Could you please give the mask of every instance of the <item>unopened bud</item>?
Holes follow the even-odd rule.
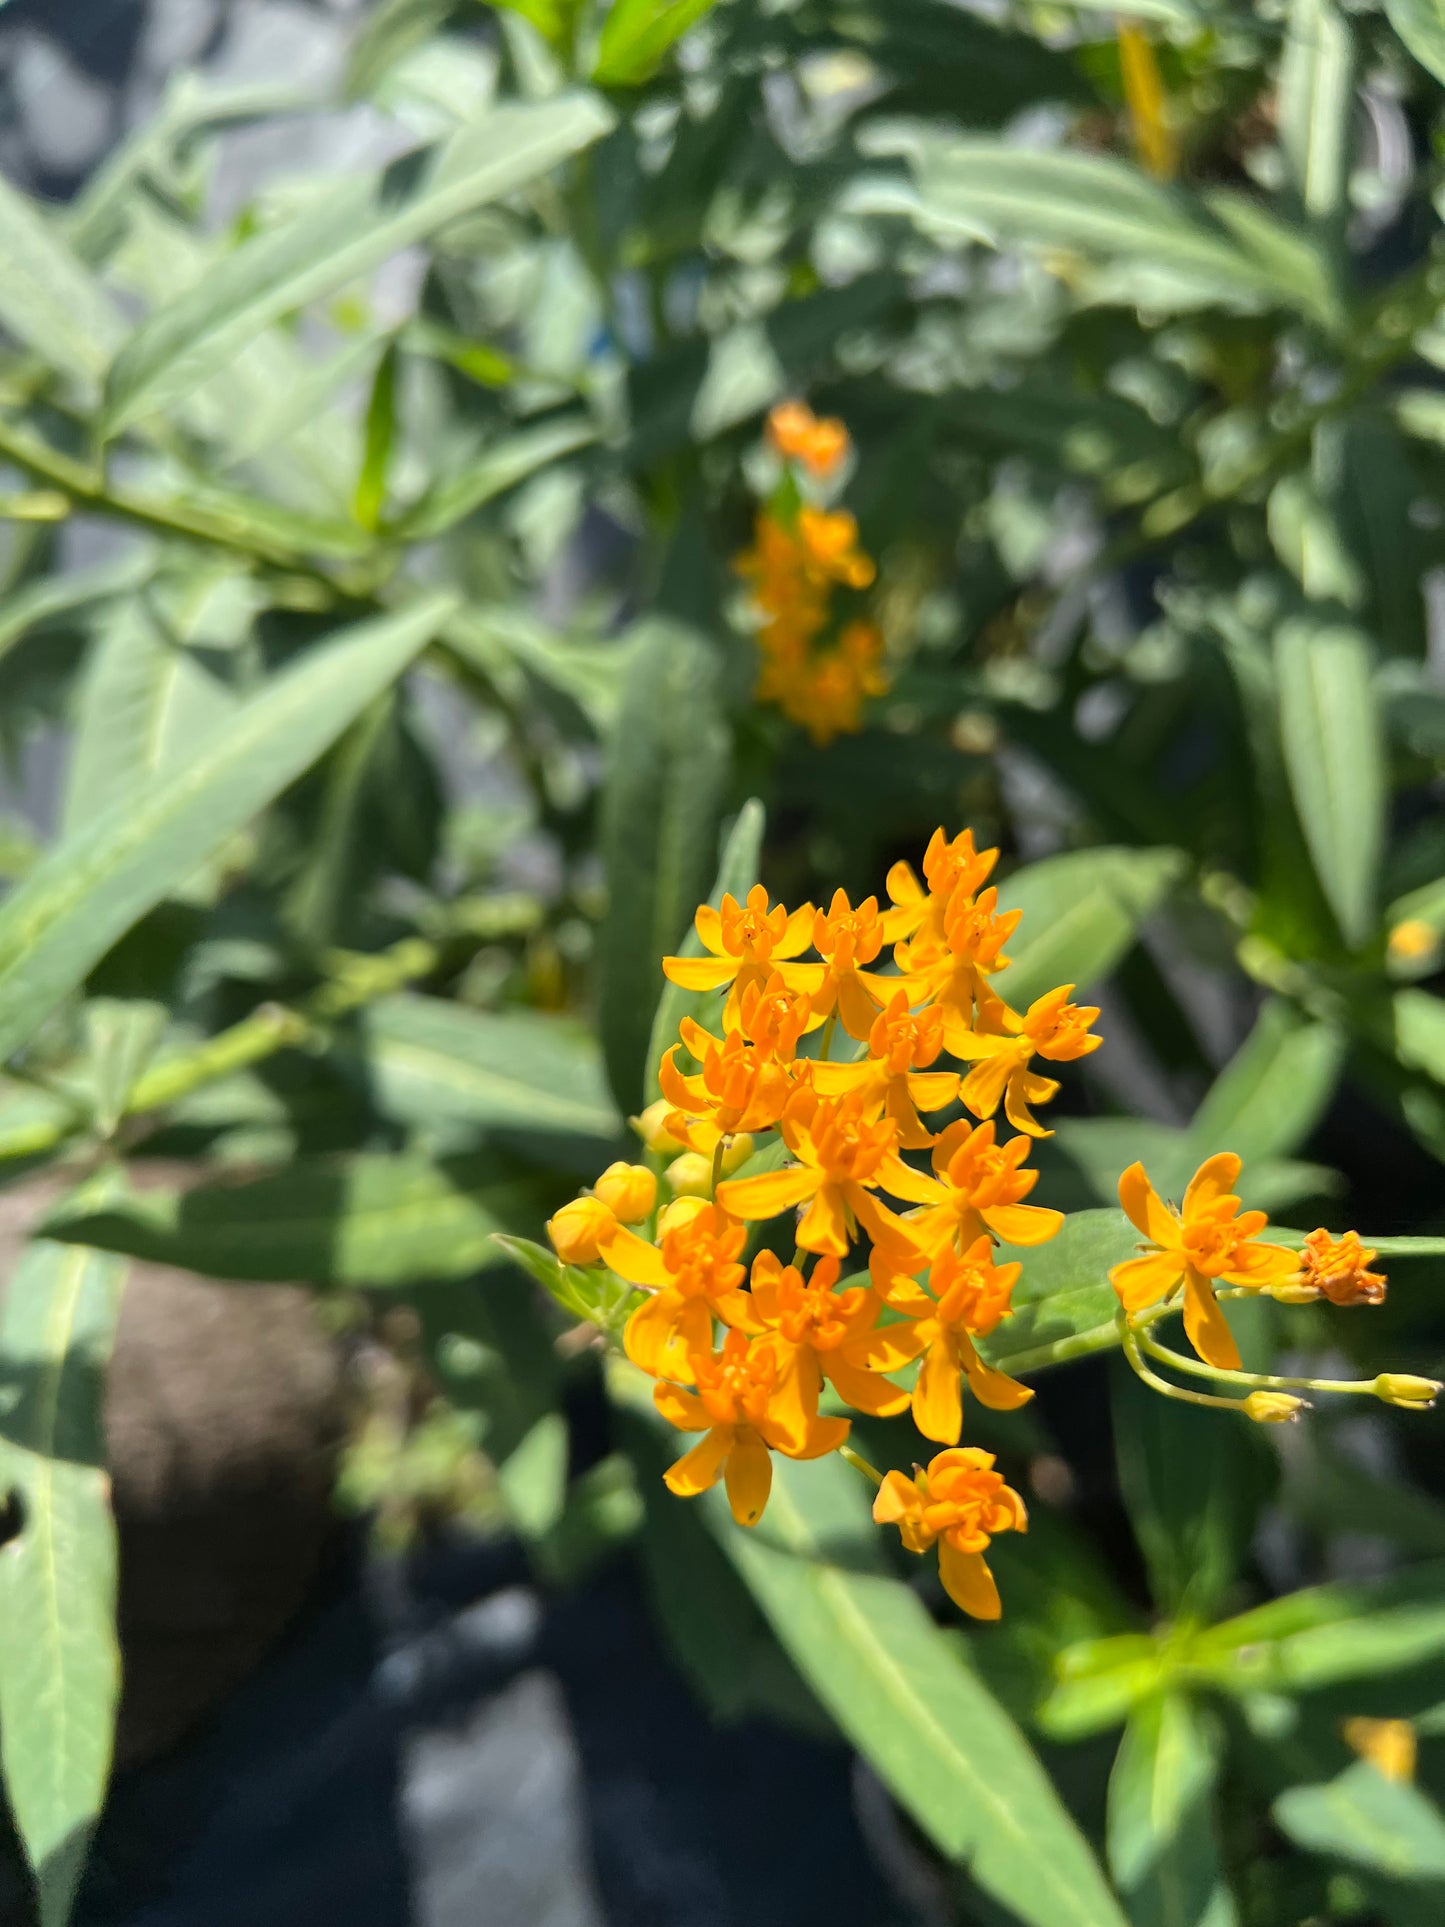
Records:
[[[708,1208],[709,1200],[698,1196],[681,1196],[673,1199],[659,1214],[657,1226],[657,1237],[659,1242],[667,1232],[685,1229],[704,1210]]]
[[[1392,1405],[1425,1409],[1433,1407],[1439,1394],[1445,1387],[1439,1382],[1411,1374],[1383,1373],[1376,1377],[1373,1388],[1376,1396]]]
[[[684,1152],[669,1164],[666,1176],[675,1196],[683,1195],[700,1198],[710,1198],[712,1190],[712,1161],[696,1152]]]
[[[646,1107],[638,1116],[630,1118],[629,1122],[647,1150],[665,1156],[671,1156],[680,1149],[679,1142],[667,1128],[667,1120],[674,1108],[666,1099],[659,1099]]]
[[[1299,1279],[1288,1279],[1263,1287],[1268,1295],[1278,1302],[1287,1305],[1297,1305],[1316,1302],[1321,1296],[1320,1289]]]
[[[754,1139],[750,1133],[742,1132],[737,1134],[728,1140],[724,1150],[721,1162],[721,1171],[723,1176],[732,1176],[754,1153]]]
[[[644,1219],[654,1210],[657,1193],[657,1180],[653,1172],[643,1166],[619,1161],[609,1166],[597,1180],[593,1188],[595,1197],[608,1207],[622,1224],[633,1225]]]
[[[1244,1401],[1244,1411],[1251,1420],[1261,1423],[1282,1423],[1295,1421],[1302,1410],[1309,1409],[1309,1401],[1289,1394],[1257,1390],[1249,1395]]]
[[[1399,964],[1414,964],[1430,957],[1439,948],[1440,934],[1429,924],[1419,919],[1406,919],[1394,925],[1388,934],[1387,948],[1390,961]]]
[[[605,1203],[595,1197],[581,1197],[563,1206],[547,1224],[547,1233],[559,1258],[566,1264],[589,1265],[600,1261],[599,1239],[615,1228],[615,1216]]]

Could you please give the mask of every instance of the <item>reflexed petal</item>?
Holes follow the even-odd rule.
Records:
[[[788,1451],[787,1456],[799,1459],[815,1459],[833,1452],[846,1441],[852,1425],[848,1419],[829,1417],[819,1417],[812,1421],[801,1449]]]
[[[904,1280],[892,1301],[911,1314],[902,1320],[879,1328],[848,1342],[841,1353],[851,1365],[872,1372],[890,1372],[900,1369],[919,1355],[926,1348],[928,1333],[920,1331],[917,1319],[931,1314],[935,1306],[926,1294]]]
[[[982,1058],[964,1078],[960,1093],[964,1104],[980,1118],[994,1116],[1017,1061],[1014,1055],[997,1054]]]
[[[969,1616],[983,1620],[997,1620],[1001,1615],[1001,1600],[992,1574],[982,1554],[957,1551],[946,1537],[939,1542],[940,1577],[950,1598]]]
[[[951,1102],[957,1095],[960,1083],[959,1073],[953,1072],[917,1071],[907,1073],[905,1080],[907,1092],[916,1108],[921,1111],[931,1112]]]
[[[709,1429],[712,1422],[701,1399],[694,1393],[668,1383],[659,1383],[654,1386],[654,1402],[658,1412],[671,1424],[681,1431],[703,1431]]]
[[[1133,1312],[1161,1302],[1179,1283],[1184,1273],[1184,1263],[1178,1251],[1160,1251],[1125,1261],[1110,1270],[1108,1276],[1125,1310]]]
[[[682,1300],[675,1292],[666,1291],[644,1300],[630,1316],[624,1329],[624,1350],[631,1361],[647,1374],[691,1383],[693,1375],[688,1356],[690,1350],[710,1351],[712,1334],[710,1316],[700,1300]]]
[[[823,963],[783,962],[776,965],[777,973],[782,979],[787,989],[795,993],[801,991],[805,992],[811,997],[816,997],[822,988],[828,969]],[[816,1016],[818,1006],[814,1005],[814,1012]]]
[[[810,1423],[816,1416],[822,1381],[822,1374],[815,1354],[806,1348],[788,1347],[779,1339],[774,1343],[781,1354],[791,1353],[768,1405],[770,1428],[775,1424],[779,1440],[785,1441],[788,1450],[800,1448],[805,1441]]]
[[[919,1372],[912,1395],[913,1420],[921,1434],[944,1444],[957,1444],[962,1430],[961,1372],[945,1342],[937,1339],[930,1347]]]
[[[1005,1112],[1010,1123],[1017,1129],[1035,1138],[1052,1136],[1053,1132],[1039,1123],[1030,1110],[1031,1104],[1050,1102],[1060,1087],[1058,1082],[1026,1070],[1020,1070],[1009,1081],[1005,1094]]]
[[[749,1177],[725,1181],[717,1187],[717,1204],[731,1216],[754,1221],[769,1219],[797,1205],[813,1195],[823,1181],[821,1173],[808,1166],[796,1166]]]
[[[850,1241],[843,1194],[838,1186],[822,1182],[797,1229],[796,1242],[804,1250],[843,1257],[848,1253]]]
[[[610,1267],[629,1282],[653,1289],[659,1289],[669,1284],[672,1278],[660,1251],[626,1227],[619,1225],[598,1235],[598,1247]]]
[[[731,1450],[727,1455],[725,1474],[727,1495],[734,1519],[742,1526],[754,1526],[762,1515],[771,1489],[772,1475],[771,1459],[767,1448],[753,1428],[743,1427],[736,1432]]]
[[[856,1040],[867,1041],[880,1006],[868,992],[862,971],[850,971],[839,980],[837,992],[838,1012],[844,1028]]]
[[[1165,1205],[1149,1182],[1142,1163],[1136,1162],[1121,1175],[1118,1188],[1120,1204],[1131,1221],[1151,1242],[1167,1248],[1179,1246],[1181,1238],[1180,1222]]]
[[[1227,1370],[1241,1370],[1241,1358],[1223,1311],[1217,1302],[1208,1280],[1191,1267],[1186,1272],[1184,1304],[1184,1323],[1186,1334],[1199,1357],[1208,1363]]]
[[[918,1508],[919,1498],[917,1487],[902,1473],[893,1469],[885,1475],[873,1502],[873,1519],[878,1524],[896,1524]]]
[[[822,1096],[836,1097],[858,1089],[876,1080],[879,1084],[881,1096],[882,1080],[878,1078],[878,1066],[870,1060],[864,1059],[854,1063],[832,1062],[812,1059],[811,1078],[814,1089]]]
[[[729,1455],[733,1440],[733,1428],[720,1426],[710,1430],[702,1440],[664,1473],[664,1482],[673,1493],[681,1497],[695,1497],[715,1484]]]
[[[1016,1410],[1033,1397],[1033,1390],[982,1360],[970,1344],[961,1356],[971,1394],[987,1408],[1002,1411]]]
[[[1064,1213],[1048,1208],[1021,1204],[990,1206],[980,1213],[983,1220],[1006,1244],[1029,1247],[1042,1244],[1057,1234],[1064,1222]]]
[[[951,1046],[951,1054],[963,1061],[975,1062],[994,1058],[1001,1054],[1012,1055],[1017,1051],[1017,1039],[1012,1036],[968,1031],[963,1033],[955,1033]]]
[[[899,1387],[877,1372],[865,1370],[834,1353],[827,1361],[827,1376],[841,1397],[853,1408],[868,1415],[882,1417],[893,1416],[907,1409],[911,1397],[906,1387]]]
[[[663,958],[663,971],[669,980],[683,988],[696,991],[716,989],[733,980],[737,970],[737,960],[727,958],[675,956]]]
[[[1183,1213],[1186,1218],[1203,1209],[1217,1198],[1231,1194],[1241,1168],[1241,1159],[1233,1153],[1223,1152],[1212,1156],[1200,1166],[1185,1191],[1183,1202]]]
[[[775,959],[790,959],[798,957],[810,946],[816,911],[812,903],[805,903],[788,916],[783,935],[774,946],[773,955]]]
[[[763,1304],[759,1303],[755,1293],[738,1288],[714,1295],[712,1299],[713,1306],[719,1318],[730,1327],[754,1335],[763,1333],[776,1320],[767,1318]]]
[[[936,1205],[944,1194],[940,1185],[936,1179],[911,1167],[895,1153],[889,1153],[880,1162],[876,1181],[890,1196],[914,1203],[926,1205]]]
[[[1249,1243],[1239,1255],[1244,1261],[1239,1268],[1223,1274],[1224,1279],[1231,1284],[1258,1286],[1294,1276],[1300,1269],[1300,1252],[1267,1243]]]
[[[705,948],[716,956],[722,956],[724,952],[721,917],[718,909],[710,904],[704,904],[697,909],[695,920],[695,928],[698,936]]]

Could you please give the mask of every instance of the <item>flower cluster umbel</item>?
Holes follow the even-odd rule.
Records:
[[[805,404],[791,400],[772,409],[767,440],[780,465],[779,478],[757,513],[753,547],[737,560],[738,571],[748,584],[758,618],[757,641],[763,659],[755,696],[807,730],[819,746],[860,727],[864,700],[885,691],[882,635],[875,623],[858,613],[838,623],[833,609],[837,591],[865,591],[874,581],[875,564],[859,547],[857,522],[850,512],[827,505],[849,455],[849,437],[841,420],[815,418]]]
[[[658,1412],[697,1441],[665,1476],[674,1493],[691,1497],[723,1480],[735,1519],[750,1527],[764,1514],[775,1454],[808,1459],[840,1449],[879,1485],[873,1513],[917,1553],[937,1544],[944,1587],[967,1614],[996,1617],[1000,1600],[985,1557],[992,1535],[1026,1528],[1025,1506],[980,1448],[961,1446],[966,1396],[996,1410],[1016,1409],[1032,1391],[983,1358],[979,1348],[1009,1316],[1021,1261],[1000,1259],[999,1244],[1027,1251],[1057,1234],[1063,1214],[1033,1203],[1032,1141],[1049,1134],[1036,1113],[1060,1088],[1045,1069],[1096,1050],[1095,1008],[1074,1003],[1065,984],[1016,1011],[997,988],[1019,912],[1002,909],[991,878],[998,852],[936,831],[917,874],[904,862],[889,871],[886,905],[836,892],[826,908],[777,906],[762,886],[697,910],[698,954],[663,959],[672,983],[718,1000],[711,1025],[685,1018],[658,1071],[662,1096],[635,1124],[664,1167],[670,1198],[659,1210],[658,1175],[647,1165],[616,1164],[548,1225],[555,1250],[568,1265],[605,1266],[642,1293],[622,1332],[626,1356],[654,1379]],[[1282,1296],[1373,1302],[1383,1287],[1357,1237],[1314,1233],[1303,1253],[1258,1241],[1265,1219],[1229,1194],[1240,1160],[1223,1153],[1200,1169],[1178,1213],[1160,1201],[1137,1164],[1121,1180],[1121,1202],[1151,1247],[1114,1270],[1131,1363],[1169,1395],[1231,1405],[1258,1420],[1289,1416],[1303,1404],[1261,1379],[1245,1399],[1216,1400],[1167,1385],[1143,1361],[1153,1319],[1181,1293],[1189,1335],[1210,1371],[1239,1365],[1214,1289],[1267,1288]],[[919,1433],[943,1447],[927,1467],[879,1475],[846,1447],[853,1412],[884,1418],[910,1410]],[[790,1262],[765,1248],[748,1262],[749,1225],[796,1214]],[[868,1260],[844,1276],[845,1260],[866,1239]]]

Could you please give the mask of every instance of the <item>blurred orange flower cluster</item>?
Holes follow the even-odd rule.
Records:
[[[663,959],[673,984],[718,999],[712,1022],[686,1017],[658,1069],[661,1097],[636,1123],[655,1164],[616,1164],[548,1226],[557,1255],[568,1265],[603,1266],[641,1292],[622,1333],[627,1358],[654,1379],[658,1413],[697,1441],[665,1476],[673,1492],[692,1497],[722,1480],[736,1520],[751,1526],[764,1514],[776,1455],[805,1460],[840,1449],[878,1484],[874,1518],[898,1526],[906,1549],[938,1548],[943,1586],[967,1614],[996,1617],[1000,1599],[984,1556],[993,1535],[1027,1526],[1024,1506],[981,1449],[961,1446],[967,1396],[992,1409],[1013,1410],[1033,1394],[979,1351],[1009,1316],[1022,1261],[999,1261],[999,1243],[1027,1252],[1057,1234],[1063,1214],[1030,1201],[1039,1175],[1027,1165],[1034,1140],[1049,1134],[1035,1113],[1060,1087],[1035,1066],[1075,1061],[1098,1048],[1097,1008],[1075,1004],[1065,984],[1015,1011],[997,988],[1019,913],[1002,909],[990,879],[999,852],[936,831],[917,875],[905,862],[889,871],[885,904],[836,892],[827,907],[774,905],[762,885],[696,912],[699,954]],[[1113,1270],[1129,1361],[1165,1394],[1232,1408],[1261,1423],[1294,1416],[1305,1401],[1277,1388],[1300,1381],[1251,1380],[1249,1397],[1225,1400],[1167,1385],[1142,1360],[1147,1349],[1188,1369],[1234,1371],[1240,1361],[1215,1291],[1251,1287],[1290,1297],[1372,1302],[1384,1287],[1357,1237],[1314,1233],[1303,1252],[1259,1241],[1265,1214],[1241,1211],[1232,1190],[1241,1162],[1226,1152],[1206,1161],[1176,1211],[1158,1197],[1138,1164],[1123,1175],[1120,1200],[1149,1247]],[[847,1410],[882,1419],[909,1411],[920,1434],[944,1447],[926,1468],[880,1474],[850,1452]],[[1176,1299],[1204,1368],[1162,1352],[1146,1326]],[[749,1260],[749,1225],[783,1220],[793,1213],[791,1258],[765,1247]],[[850,1252],[866,1239],[867,1262],[843,1275]],[[1000,1108],[1017,1134],[999,1138]],[[672,1196],[659,1209],[659,1169]]]
[[[839,477],[850,447],[844,423],[832,418],[817,419],[801,401],[777,405],[768,419],[768,441],[783,464],[781,479],[756,517],[754,546],[737,560],[760,618],[757,637],[763,660],[756,691],[757,701],[776,706],[820,745],[860,727],[864,699],[883,693],[888,684],[882,670],[883,637],[875,624],[859,615],[835,626],[833,604],[836,590],[866,590],[875,578],[875,563],[859,548],[857,522],[849,512],[826,506],[826,491]]]

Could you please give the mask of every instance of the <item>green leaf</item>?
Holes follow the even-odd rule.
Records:
[[[1304,1589],[1233,1618],[1197,1635],[1187,1655],[1193,1673],[1233,1692],[1272,1691],[1299,1693],[1399,1672],[1445,1656],[1445,1561],[1427,1562],[1376,1580],[1334,1584]]]
[[[568,42],[582,0],[495,0],[500,10],[516,14],[533,26],[552,47],[561,48]]]
[[[1370,653],[1364,638],[1353,628],[1298,619],[1283,623],[1275,638],[1281,735],[1290,787],[1318,878],[1348,945],[1361,949],[1375,930],[1377,880],[1384,844],[1387,797],[1382,728],[1372,680]]]
[[[459,1124],[483,1129],[571,1133],[605,1139],[614,1138],[622,1124],[607,1088],[600,1053],[590,1033],[572,1020],[535,1011],[480,1012],[437,998],[410,993],[382,1000],[361,1014],[359,1022],[364,1068],[372,1100],[384,1114],[416,1129]]]
[[[1427,1794],[1411,1784],[1393,1781],[1362,1759],[1325,1784],[1293,1787],[1275,1799],[1271,1814],[1283,1832],[1298,1848],[1401,1879],[1445,1882],[1445,1816]]]
[[[603,86],[635,86],[651,77],[672,45],[715,6],[717,0],[614,0],[603,22],[593,80]]]
[[[1188,1129],[1190,1151],[1196,1163],[1222,1148],[1235,1152],[1247,1163],[1287,1156],[1304,1141],[1326,1110],[1343,1062],[1344,1039],[1333,1025],[1309,1021],[1284,1002],[1273,999],[1265,1004],[1248,1038],[1211,1086]]]
[[[0,326],[54,369],[77,380],[86,391],[94,392],[125,329],[117,310],[40,209],[30,198],[0,178],[0,258],[5,262],[0,281]]]
[[[524,429],[486,449],[477,459],[437,482],[414,508],[396,520],[391,532],[401,539],[412,541],[428,540],[443,534],[490,501],[538,473],[553,462],[595,441],[596,429],[585,417],[574,414]]]
[[[1396,992],[1392,1000],[1395,1051],[1399,1062],[1407,1068],[1421,1070],[1438,1083],[1445,1084],[1445,1000],[1419,989],[1407,988]]]
[[[703,638],[675,624],[658,620],[646,625],[628,669],[603,795],[601,845],[607,874],[608,904],[598,941],[601,988],[600,1030],[609,1077],[619,1104],[629,1113],[641,1108],[653,1018],[663,985],[661,958],[676,952],[710,884],[717,828],[730,762],[729,736],[723,719],[720,665],[716,653]]]
[[[308,203],[303,212],[237,247],[201,284],[158,312],[135,333],[115,361],[107,382],[106,432],[113,434],[138,416],[164,407],[189,393],[271,323],[365,275],[397,252],[424,239],[455,219],[526,185],[609,130],[612,116],[596,96],[576,93],[533,104],[504,103],[434,148],[414,150],[375,175],[346,180]]]
[[[1218,1768],[1216,1749],[1198,1711],[1181,1692],[1163,1692],[1142,1702],[1130,1716],[1109,1781],[1107,1833],[1108,1865],[1135,1927],[1233,1927],[1238,1914],[1223,1880],[1212,1809],[1213,1790]]]
[[[115,1630],[116,1547],[101,1433],[102,1382],[115,1330],[124,1266],[92,1251],[40,1241],[29,1244],[6,1287],[0,1309],[0,1490],[9,1493],[21,1530],[0,1552],[0,1750],[9,1802],[39,1888],[41,1927],[65,1927],[109,1776],[121,1670]]]
[[[519,1176],[515,1167],[490,1156],[444,1158],[360,1153],[331,1159],[300,1160],[284,1171],[253,1179],[204,1183],[183,1191],[150,1190],[94,1210],[63,1204],[46,1220],[46,1235],[230,1280],[384,1288],[417,1282],[463,1278],[507,1261],[494,1239],[498,1231],[532,1228],[542,1214],[537,1180]]]
[[[1004,998],[1020,1011],[1038,996],[1068,981],[1084,990],[1106,977],[1132,946],[1140,926],[1162,901],[1183,872],[1185,860],[1178,851],[1102,848],[1043,859],[1009,876],[999,886],[999,909],[1021,909],[1023,917],[1007,948],[1011,966],[995,980]]]
[[[632,1287],[604,1269],[564,1265],[549,1248],[522,1238],[497,1233],[495,1242],[572,1317],[614,1332],[619,1329],[636,1296]]]
[[[890,1576],[863,1487],[854,1471],[835,1457],[804,1464],[776,1458],[768,1509],[760,1527],[748,1532],[734,1525],[720,1487],[701,1501],[712,1529],[796,1666],[840,1727],[936,1847],[966,1868],[971,1882],[1032,1927],[1123,1927],[1123,1918],[1086,1843],[1022,1734],[911,1589]]]
[[[201,743],[187,761],[128,801],[124,799],[48,854],[0,906],[0,1059],[14,1053],[121,936],[310,765],[374,696],[404,670],[447,614],[449,597],[429,597],[401,613],[344,628],[274,678]]]
[[[362,528],[374,532],[379,526],[386,499],[388,479],[396,432],[396,389],[398,358],[397,342],[393,339],[387,343],[377,363],[365,417],[362,461],[353,497],[353,514]]]
[[[1440,0],[1385,0],[1385,11],[1393,28],[1414,58],[1441,83],[1445,85],[1445,7]]]
[[[763,806],[756,798],[746,802],[731,826],[722,850],[718,870],[708,902],[718,908],[725,893],[741,903],[758,879],[766,818]],[[678,1041],[681,1021],[686,1015],[701,1023],[720,1010],[720,993],[690,992],[666,980],[654,1017],[648,1053],[644,1099],[648,1103],[658,1096],[657,1069],[666,1050]],[[693,957],[704,953],[694,928],[689,928],[677,954]]]
[[[1305,212],[1317,219],[1332,220],[1343,208],[1350,161],[1349,140],[1354,88],[1353,40],[1348,24],[1332,0],[1291,0],[1279,82],[1279,121],[1281,144]]]
[[[1118,1343],[1115,1315],[1119,1302],[1106,1276],[1110,1267],[1136,1254],[1140,1234],[1118,1208],[1070,1212],[1057,1236],[1038,1248],[1010,1252],[1024,1267],[1012,1297],[1014,1312],[978,1347],[991,1362],[1011,1372],[1028,1371],[1111,1348]]]

